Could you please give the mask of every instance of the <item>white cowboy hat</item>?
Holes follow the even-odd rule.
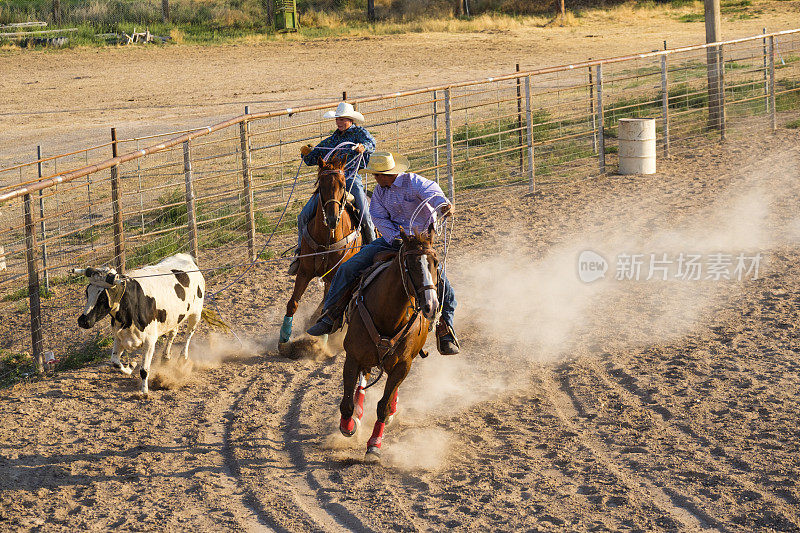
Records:
[[[363,115],[359,112],[355,111],[352,105],[346,102],[340,102],[335,111],[329,111],[323,114],[323,118],[329,119],[330,118],[348,118],[358,125],[363,124],[365,120]]]
[[[369,165],[363,169],[363,173],[382,174],[400,174],[406,171],[410,166],[409,161],[405,156],[398,154],[394,154],[390,152],[374,152],[370,157]]]

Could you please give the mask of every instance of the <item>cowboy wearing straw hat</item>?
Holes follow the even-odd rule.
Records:
[[[333,134],[322,141],[315,147],[308,145],[301,147],[301,156],[304,163],[309,166],[317,165],[320,158],[326,158],[335,147],[345,142],[354,143],[338,148],[337,152],[348,154],[352,151],[363,154],[360,166],[362,168],[366,166],[375,147],[375,141],[371,134],[363,127],[364,115],[354,110],[352,105],[346,102],[341,102],[334,111],[327,111],[322,118],[335,118],[337,127]],[[362,244],[367,244],[375,240],[375,230],[368,211],[366,197],[357,168],[354,165],[345,169],[346,186],[354,198],[354,207],[362,214],[361,221]],[[313,195],[298,215],[298,242],[295,256],[289,268],[289,275],[295,275],[300,264],[298,258],[304,228],[314,216],[318,196]]]
[[[408,233],[426,231],[439,212],[443,216],[451,216],[453,207],[437,183],[409,171],[409,162],[406,157],[388,152],[375,152],[364,172],[373,174],[377,183],[370,202],[370,215],[381,235],[340,266],[332,281],[329,291],[324,301],[322,317],[307,332],[311,335],[318,336],[332,332],[335,324],[340,323],[343,310],[340,300],[349,286],[371,265],[376,254],[388,250],[399,250],[401,244],[400,231]],[[460,348],[453,327],[453,318],[456,302],[453,290],[443,273],[438,287],[442,303],[442,315],[436,329],[438,350],[445,355],[457,354]]]

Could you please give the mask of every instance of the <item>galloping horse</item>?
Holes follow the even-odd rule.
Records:
[[[359,250],[361,245],[361,236],[357,221],[353,221],[346,206],[348,193],[346,189],[344,169],[347,159],[333,156],[326,162],[320,158],[317,182],[314,193],[318,198],[314,217],[307,226],[302,236],[299,263],[293,293],[287,304],[286,312],[280,334],[279,343],[287,343],[291,334],[293,316],[310,281],[316,277],[321,277],[325,285],[324,290],[326,295],[339,265],[347,260]]]
[[[393,419],[396,409],[398,387],[408,374],[415,356],[421,352],[439,305],[436,287],[439,282],[436,254],[433,248],[434,233],[432,226],[427,234],[409,236],[401,231],[402,246],[391,261],[365,273],[359,290],[351,301],[348,312],[349,327],[344,342],[346,353],[343,374],[344,395],[340,405],[340,431],[348,438],[357,432],[363,412],[363,391],[360,385],[356,391],[359,374],[367,375],[373,367],[378,366],[380,372],[386,371],[388,376],[383,395],[377,406],[377,420],[367,447],[366,460],[375,461],[380,459],[382,439],[385,425]]]

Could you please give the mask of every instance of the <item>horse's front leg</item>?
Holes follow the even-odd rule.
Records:
[[[350,437],[356,433],[360,425],[360,415],[353,419],[353,413],[355,408],[354,401],[354,396],[356,385],[360,375],[358,363],[354,357],[348,354],[346,357],[343,372],[343,397],[340,406],[341,419],[340,420],[340,430],[343,435]]]
[[[313,275],[305,271],[302,264],[297,274],[293,293],[286,307],[286,312],[280,332],[279,342],[284,343],[288,342],[291,335],[293,316],[297,310],[300,301]]]
[[[393,399],[395,399],[400,385],[407,376],[411,366],[412,356],[406,355],[396,363],[392,370],[388,375],[383,396],[377,406],[377,419],[374,426],[372,434],[368,442],[367,451],[365,460],[372,462],[380,461],[382,440],[387,418],[391,415]]]

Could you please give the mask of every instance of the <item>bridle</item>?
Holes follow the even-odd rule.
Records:
[[[323,213],[329,204],[333,203],[339,205],[337,217],[337,224],[343,213],[345,207],[347,192],[345,187],[342,187],[342,195],[341,200],[334,197],[324,201],[322,207]],[[332,175],[338,175],[342,177],[342,181],[344,181],[344,171],[340,169],[327,169],[319,171],[318,178],[320,180],[323,176]],[[328,224],[327,219],[323,216],[326,225],[331,231],[335,231],[336,227],[331,228]],[[319,187],[317,193],[321,202],[322,200],[322,196]]]
[[[406,296],[414,299],[414,310],[418,312],[420,311],[424,300],[423,293],[427,290],[431,289],[436,290],[437,288],[436,284],[425,284],[420,287],[416,287],[407,265],[406,258],[409,256],[418,256],[416,257],[431,255],[436,263],[436,256],[433,248],[427,247],[417,250],[405,250],[405,242],[401,247],[397,255],[398,262],[401,272],[401,280]],[[438,269],[435,269],[436,275],[431,277],[436,277],[436,283],[438,283]]]

